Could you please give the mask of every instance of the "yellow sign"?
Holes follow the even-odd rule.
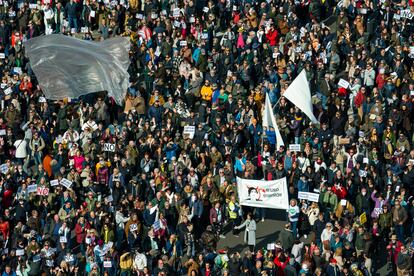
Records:
[[[367,220],[366,213],[365,212],[361,214],[359,218],[361,224],[364,224]]]

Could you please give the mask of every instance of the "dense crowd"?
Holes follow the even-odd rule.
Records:
[[[140,1],[136,0],[34,1],[1,0],[0,5],[0,69],[1,73],[0,156],[0,268],[3,276],[26,275],[275,275],[356,275],[374,275],[383,266],[394,275],[412,275],[414,220],[414,111],[414,9],[412,1],[294,0],[242,1],[230,0]],[[46,99],[25,55],[24,42],[34,37],[57,33],[89,40],[102,40],[117,36],[130,37],[130,86],[122,106],[118,106],[105,91],[56,101]],[[271,244],[263,248],[256,246],[256,233],[271,210],[239,206],[236,177],[267,180],[287,178],[290,203],[284,229],[275,229]],[[320,124],[312,124],[304,114],[282,95],[302,69],[306,71],[311,90],[314,113]],[[266,94],[271,100],[285,146],[277,148],[275,130],[262,127],[262,113]],[[245,250],[237,251],[230,247],[218,247],[218,243],[230,235],[238,236],[244,230]],[[298,192],[320,193],[318,203],[299,199]],[[300,144],[300,151],[290,149],[290,144]]]

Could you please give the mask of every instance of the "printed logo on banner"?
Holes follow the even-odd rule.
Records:
[[[288,206],[288,194],[287,187],[286,178],[275,180],[270,181],[260,180],[254,180],[237,178],[237,182],[239,194],[239,201],[241,205],[245,206],[258,207],[280,209],[286,209]]]

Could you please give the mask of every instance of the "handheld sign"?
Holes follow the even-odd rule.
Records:
[[[109,152],[107,151],[114,152],[115,152],[115,144],[105,143],[103,149],[103,150]]]

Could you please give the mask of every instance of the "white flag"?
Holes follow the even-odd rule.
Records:
[[[308,81],[306,75],[306,71],[302,70],[301,72],[290,85],[283,95],[286,98],[295,105],[303,112],[307,115],[312,122],[316,124],[320,124],[317,119],[313,113],[313,109],[311,99],[311,95]]]
[[[270,127],[273,127],[275,131],[276,135],[276,149],[279,150],[280,146],[284,146],[284,143],[281,135],[277,125],[276,121],[270,101],[268,94],[266,94],[265,105],[265,107],[263,115],[263,124],[262,122],[263,127],[265,127],[269,130]]]

